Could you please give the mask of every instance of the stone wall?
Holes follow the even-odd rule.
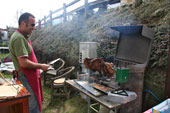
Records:
[[[135,6],[139,6],[142,2],[144,0],[121,0],[121,2],[120,3],[124,5],[125,4],[135,4]]]

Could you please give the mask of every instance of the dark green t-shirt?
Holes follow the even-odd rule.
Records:
[[[17,58],[20,57],[29,57],[29,56],[31,53],[31,48],[29,44],[28,43],[28,39],[26,39],[23,35],[16,31],[16,32],[13,33],[10,40],[9,47],[12,59],[16,70],[19,70],[20,66]],[[21,70],[21,72],[19,72],[19,75],[23,75],[24,74]]]

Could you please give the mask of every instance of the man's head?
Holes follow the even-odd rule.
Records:
[[[31,34],[33,32],[31,31],[35,29],[35,18],[32,14],[28,13],[23,13],[20,17],[18,22],[19,24],[19,29],[23,31],[23,32],[27,34]]]

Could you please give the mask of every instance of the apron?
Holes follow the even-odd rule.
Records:
[[[42,110],[42,103],[43,99],[42,88],[41,78],[40,69],[27,69],[20,67],[21,68],[17,71],[21,70],[23,71],[27,80],[35,95],[37,99],[39,105],[40,113]],[[38,63],[37,59],[34,53],[34,51],[32,47],[32,45],[29,39],[28,42],[31,48],[31,53],[29,57],[28,58],[29,60],[35,63]],[[21,32],[17,30],[18,32],[22,34]]]

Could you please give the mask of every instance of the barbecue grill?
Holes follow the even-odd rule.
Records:
[[[108,85],[115,80],[119,83],[124,83],[128,82],[129,72],[130,71],[128,67],[128,65],[141,64],[147,64],[149,59],[151,49],[151,45],[154,35],[154,34],[153,30],[145,26],[137,25],[139,26],[115,26],[110,28],[116,33],[114,34],[116,34],[120,35],[118,37],[118,42],[115,56],[112,57],[114,57],[116,62],[116,66],[115,71],[116,69],[116,74],[115,79],[113,78],[102,77],[98,77],[98,81],[95,82],[99,82],[97,83],[102,84],[106,85],[110,87],[114,87],[115,88],[115,86],[110,86]],[[81,49],[80,56],[80,63],[82,63],[83,58],[85,58],[88,54],[88,57],[94,58],[96,55],[96,48],[96,43],[94,42],[81,42],[80,45],[80,51]],[[84,55],[82,55],[84,50],[89,52],[84,52]],[[116,86],[118,88],[121,88],[118,86]],[[93,55],[91,54],[94,53],[95,55]],[[91,45],[91,49],[90,47]]]
[[[114,55],[116,67],[115,65],[116,74],[115,76],[111,78],[107,78],[103,77],[104,78],[99,77],[98,81],[94,80],[96,82],[101,85],[107,86],[108,89],[108,87],[112,90],[108,91],[104,90],[102,86],[102,88],[98,88],[94,87],[95,88],[101,92],[105,92],[104,93],[109,95],[108,98],[109,102],[110,101],[115,99],[111,99],[113,95],[113,97],[120,94],[122,96],[118,96],[121,98],[117,100],[127,101],[128,100],[123,100],[121,99],[125,99],[121,97],[123,96],[129,96],[127,95],[131,94],[130,96],[134,98],[127,98],[132,100],[137,97],[133,94],[135,93],[127,93],[128,91],[122,87],[121,88],[121,84],[129,85],[126,87],[130,87],[130,85],[129,84],[137,85],[136,81],[133,81],[133,84],[131,78],[129,83],[129,76],[130,78],[132,76],[130,67],[137,66],[135,65],[141,64],[146,66],[149,60],[149,59],[151,48],[152,40],[153,42],[154,33],[152,29],[145,26],[139,25],[135,26],[117,26],[111,27],[112,30],[119,34],[118,42],[115,57]],[[136,92],[137,91],[136,88],[133,88],[135,92],[136,94],[137,93],[138,97],[137,101],[141,102],[141,99],[139,99],[141,95],[140,93],[141,91],[139,90]],[[138,82],[140,77],[137,74],[137,78],[133,79],[133,80],[137,79]],[[142,81],[142,85],[143,83],[142,79],[140,79]],[[144,72],[142,69],[142,73]],[[137,84],[141,84],[141,81],[140,83]]]
[[[118,63],[116,67],[116,82],[120,83],[124,83],[128,82],[129,72],[129,67],[128,69],[127,65],[142,64],[146,64],[148,63],[150,54],[152,41],[154,36],[154,34],[153,30],[145,26],[118,26],[114,27],[110,27],[117,32],[119,32],[119,38],[117,47],[115,57],[115,61],[116,59]],[[123,67],[122,65],[123,63]]]

